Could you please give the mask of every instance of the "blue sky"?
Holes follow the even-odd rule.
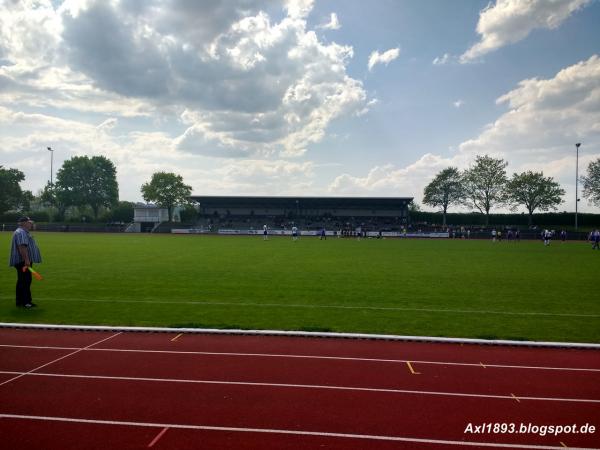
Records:
[[[581,142],[580,171],[600,155],[600,2],[592,0],[455,1],[347,0],[232,0],[225,2],[192,2],[181,0],[0,1],[0,165],[22,169],[26,176],[25,187],[36,192],[49,180],[49,146],[55,149],[55,168],[74,155],[106,155],[117,165],[121,200],[141,201],[140,187],[156,170],[179,172],[198,195],[414,196],[419,204],[424,186],[445,166],[467,168],[478,154],[488,154],[508,160],[508,174],[534,169],[558,180],[567,192],[559,210],[574,210],[575,142]],[[579,210],[600,212],[583,199]]]

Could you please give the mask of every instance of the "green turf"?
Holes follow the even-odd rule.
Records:
[[[600,342],[600,297],[597,284],[600,253],[584,243],[555,243],[545,248],[540,242],[494,243],[487,241],[435,240],[369,240],[304,238],[295,243],[290,238],[234,237],[118,234],[34,233],[45,261],[37,267],[46,280],[33,282],[33,296],[40,306],[32,311],[14,308],[15,271],[7,265],[11,233],[0,233],[0,244],[6,251],[6,267],[0,271],[0,321],[72,324],[97,324],[357,332],[388,334],[587,342]]]

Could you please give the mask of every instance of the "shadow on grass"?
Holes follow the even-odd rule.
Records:
[[[207,324],[201,323],[191,322],[189,323],[183,323],[171,324],[167,326],[170,328],[184,328],[219,329],[245,329],[247,330],[251,328],[244,327],[240,325],[230,324]]]
[[[532,339],[525,338],[527,337],[517,336],[513,336],[499,337],[496,335],[478,335],[474,338],[478,339],[491,340],[500,340],[521,341],[529,341]]]
[[[191,322],[187,323],[177,323],[168,325],[168,327],[173,328],[189,328],[208,329],[237,330],[250,330],[254,328],[252,328],[234,324],[214,324],[204,323]],[[325,327],[313,326],[306,326],[291,330],[291,331],[312,332],[333,332],[334,330],[330,328]]]
[[[308,332],[333,332],[334,330],[330,329],[332,328],[313,326],[304,326],[306,327],[301,327],[297,329],[297,331]]]

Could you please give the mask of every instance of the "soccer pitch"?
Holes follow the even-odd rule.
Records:
[[[271,237],[266,243],[261,236],[245,237],[56,233],[34,232],[45,263],[35,266],[46,279],[32,282],[33,297],[40,307],[27,311],[14,307],[15,270],[6,266],[0,273],[0,322],[10,322],[292,330],[345,332],[429,336],[585,342],[600,342],[600,306],[598,288],[600,252],[592,251],[587,243],[553,243],[547,248],[540,242],[505,242],[450,240],[344,239],[304,237],[297,242],[285,237]],[[11,233],[0,233],[0,242],[8,255]]]

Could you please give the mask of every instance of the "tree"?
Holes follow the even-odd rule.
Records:
[[[485,214],[485,224],[489,225],[489,211],[494,206],[502,205],[506,203],[505,188],[507,182],[506,171],[507,162],[502,159],[493,158],[487,155],[483,156],[477,155],[475,165],[465,171],[463,175],[463,180],[467,204],[477,209],[483,214]]]
[[[462,181],[462,177],[458,169],[453,167],[448,167],[437,174],[433,180],[425,187],[424,194],[423,203],[435,207],[441,207],[443,214],[443,225],[446,226],[446,216],[449,205],[458,205],[464,202],[464,190]]]
[[[25,179],[24,173],[16,169],[5,169],[0,165],[0,214],[13,209],[21,209],[24,194],[19,183]]]
[[[417,203],[413,200],[408,204],[408,208],[409,212],[420,212],[421,210],[421,209],[418,203]]]
[[[142,185],[141,190],[144,200],[148,202],[154,202],[159,206],[168,210],[169,222],[172,222],[173,210],[176,205],[183,205],[188,203],[188,198],[191,194],[191,186],[185,185],[181,176],[173,173],[159,172],[153,174],[150,182]]]
[[[58,212],[58,219],[63,221],[67,206],[63,203],[61,203],[59,198],[56,192],[55,186],[48,181],[46,185],[43,189],[40,194],[40,198],[43,203],[51,208],[56,208]],[[52,219],[53,213],[49,210],[49,217],[51,221]]]
[[[180,211],[180,218],[181,222],[185,222],[189,223],[191,222],[195,222],[198,216],[198,212],[195,207],[191,204],[187,204],[184,209]]]
[[[583,188],[583,193],[584,197],[588,198],[594,205],[600,206],[600,158],[599,158],[589,164],[587,171],[587,176],[582,176]]]
[[[135,204],[132,202],[123,201],[119,201],[118,204],[113,207],[110,212],[110,220],[114,222],[119,222],[128,223],[133,221],[134,217],[134,210]]]
[[[29,190],[24,190],[26,191],[22,191],[22,194],[20,199],[17,205],[17,209],[21,211],[30,211],[31,207],[31,203],[34,202],[35,198],[34,194]]]
[[[529,225],[532,225],[532,217],[535,210],[547,211],[551,209],[558,209],[555,207],[563,202],[561,197],[566,193],[552,177],[544,177],[542,172],[536,172],[528,171],[520,174],[513,174],[512,178],[507,184],[507,195],[509,202],[515,206],[522,205],[527,209],[529,215],[528,220]]]
[[[80,157],[76,156],[65,162],[57,174],[57,180],[54,187],[55,203],[67,206],[76,206],[80,208],[88,206],[92,208],[95,220],[98,216],[99,208],[103,206],[109,208],[118,202],[118,184],[116,178],[116,168],[110,160],[102,156],[95,156],[91,158],[84,156]]]

